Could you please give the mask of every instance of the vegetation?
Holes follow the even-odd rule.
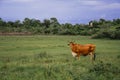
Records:
[[[98,21],[96,20],[90,21],[89,24],[74,24],[74,25],[70,23],[60,24],[57,19],[53,17],[54,18],[46,19],[45,19],[42,21],[35,19],[33,19],[25,18],[23,21],[17,20],[13,22],[14,21],[7,21],[7,22],[1,19],[3,18],[0,18],[0,32],[1,34],[10,33],[16,33],[33,34],[42,34],[47,35],[45,34],[49,35],[47,34],[54,35],[83,35],[87,36],[88,35],[93,37],[91,38],[103,38],[116,39],[120,39],[120,19],[114,19],[111,21],[103,19],[99,19]]]
[[[119,80],[120,78],[120,63],[119,65],[120,59],[120,51],[119,47],[120,41],[118,40],[111,40],[103,39],[105,40],[95,39],[90,39],[90,37],[86,36],[55,36],[45,35],[47,36],[41,35],[34,35],[32,36],[0,36],[0,80]],[[96,55],[97,57],[95,62],[93,64],[90,60],[90,56],[85,56],[87,57],[82,56],[81,55],[80,60],[75,60],[72,56],[70,49],[67,44],[68,44],[68,41],[72,41],[74,40],[78,43],[84,44],[88,43],[92,43],[96,44],[97,48],[96,51]]]

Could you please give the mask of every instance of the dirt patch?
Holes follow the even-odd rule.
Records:
[[[6,33],[0,32],[0,36],[9,35],[32,35],[32,33],[30,32],[4,32]]]

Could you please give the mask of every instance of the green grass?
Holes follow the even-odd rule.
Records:
[[[34,36],[0,36],[0,80],[120,80],[120,53],[120,40],[90,39],[89,37],[83,36],[43,36],[36,35]],[[67,44],[68,44],[68,41],[74,41],[77,43],[85,44],[89,43],[93,43],[96,44],[96,53],[97,57],[95,62],[93,64],[90,60],[89,56],[84,57],[82,56],[81,55],[80,60],[76,60],[72,57],[70,49]]]

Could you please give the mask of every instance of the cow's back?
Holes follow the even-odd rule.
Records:
[[[90,47],[89,46],[79,45],[81,44],[77,44],[73,47],[75,48],[73,51],[80,55],[87,55],[89,53]]]
[[[95,51],[96,46],[93,44],[87,44],[84,46],[89,46],[90,48],[91,53],[92,52]]]

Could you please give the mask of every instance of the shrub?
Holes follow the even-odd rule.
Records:
[[[93,39],[103,38],[107,38],[108,34],[107,32],[103,32],[101,31],[93,35],[92,36]]]
[[[92,36],[92,38],[96,39],[99,38],[103,38],[116,39],[120,39],[120,35],[118,34],[120,34],[120,30],[102,30]]]
[[[119,78],[120,70],[120,68],[110,63],[103,63],[102,61],[98,63],[92,67],[89,71],[89,73],[92,73],[96,75],[97,76],[102,76],[107,79],[110,80],[111,80]]]

